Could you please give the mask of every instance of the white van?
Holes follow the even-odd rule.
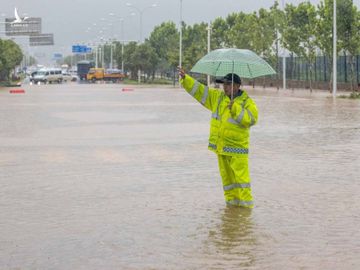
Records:
[[[47,83],[54,83],[52,82],[62,83],[63,80],[62,73],[61,69],[42,69],[38,71],[37,72],[33,78],[33,82],[36,83],[40,82]]]

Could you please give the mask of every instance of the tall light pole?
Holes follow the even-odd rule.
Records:
[[[129,16],[125,17],[120,17],[119,20],[121,24],[121,58],[122,60],[121,65],[121,69],[123,73],[124,71],[124,45],[125,41],[124,32],[124,27],[125,19],[135,15],[135,13],[131,13]]]
[[[124,72],[124,18],[122,18],[120,19],[121,25],[121,61],[122,59],[121,64],[121,69],[123,74]]]
[[[179,42],[179,66],[181,69],[182,65],[182,0],[180,0],[180,22],[179,31],[180,35]]]
[[[115,40],[114,35],[114,29],[113,25],[114,27],[114,22],[111,22],[107,25],[111,27],[111,38],[109,39],[110,43],[110,69],[113,69],[113,44],[114,46],[113,41]],[[115,16],[115,14],[113,13],[109,13],[110,18],[111,17]]]
[[[337,96],[336,95],[337,85],[337,27],[336,8],[336,0],[333,0],[333,97]]]
[[[285,49],[283,49],[282,66],[283,64],[283,90],[286,90],[286,60]],[[282,8],[285,13],[285,2],[286,1],[282,0]]]
[[[136,7],[130,3],[126,3],[127,6],[133,8],[138,11],[140,19],[139,25],[140,29],[140,36],[139,43],[143,42],[142,41],[142,20],[143,12],[148,9],[157,7],[157,5],[155,4],[150,5],[152,6],[148,6],[142,9],[140,9],[137,7]],[[138,82],[140,85],[141,81],[141,71],[139,68],[138,73]]]
[[[211,27],[211,23],[209,23],[207,29],[207,52],[210,53],[211,47],[210,48],[211,41],[210,43],[211,39],[211,32],[212,28]],[[207,75],[207,85],[209,88],[210,84],[210,75]]]
[[[126,3],[127,6],[132,8],[136,10],[139,14],[139,18],[140,36],[139,42],[142,42],[142,35],[143,37],[142,30],[142,20],[143,12],[148,9],[157,7],[157,3],[156,5],[155,3],[150,6],[144,7],[146,8],[141,9],[135,6],[130,3]]]
[[[95,56],[95,67],[98,68],[98,52],[99,48],[96,44],[95,47],[96,45]]]

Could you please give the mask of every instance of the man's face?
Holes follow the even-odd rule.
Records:
[[[227,96],[231,97],[232,89],[232,83],[230,82],[224,82],[223,87],[224,91]],[[234,83],[233,86],[234,87],[233,94],[236,94],[239,88],[240,88],[240,84],[238,84]]]

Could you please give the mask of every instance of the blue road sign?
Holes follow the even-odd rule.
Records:
[[[56,59],[60,59],[64,56],[60,53],[54,53],[53,58]]]
[[[86,46],[87,45],[73,45],[72,48],[72,52],[75,53],[89,53],[91,52],[91,48]]]
[[[80,50],[78,45],[73,45],[72,48],[72,52],[74,53],[78,53],[79,51]]]

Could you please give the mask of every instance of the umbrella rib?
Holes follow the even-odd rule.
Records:
[[[215,71],[215,77],[216,75],[218,70],[219,70],[221,63],[220,61]]]
[[[250,68],[249,64],[247,64],[247,68],[248,66],[249,73],[251,77],[252,80],[253,76],[253,75]]]

